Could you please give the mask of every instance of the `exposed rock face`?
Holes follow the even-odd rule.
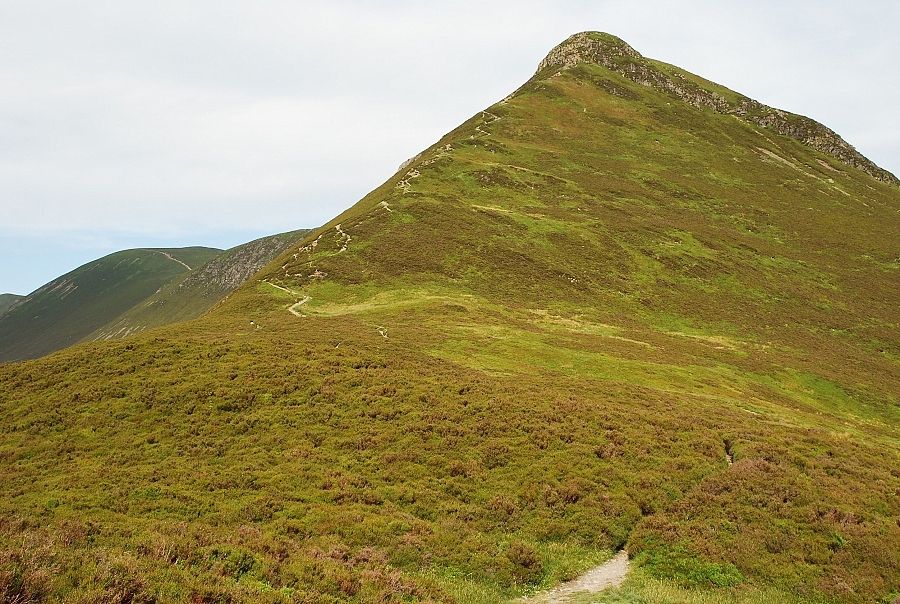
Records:
[[[421,152],[409,158],[401,163],[398,169],[399,172],[420,158]]]
[[[171,281],[151,296],[92,333],[87,340],[115,339],[125,337],[155,327],[198,317],[244,283],[262,267],[303,237],[308,230],[299,230],[258,239],[222,252],[204,264],[192,270],[179,281]]]
[[[572,36],[551,50],[538,66],[536,76],[550,69],[561,70],[571,68],[582,63],[595,63],[638,83],[672,95],[700,109],[709,109],[720,113],[733,115],[746,121],[795,139],[819,151],[832,155],[843,163],[859,169],[884,182],[900,185],[900,179],[869,160],[832,130],[812,119],[773,108],[739,94],[737,101],[730,100],[689,80],[676,72],[672,75],[663,72],[622,40],[611,35],[598,32],[583,32]]]
[[[306,231],[296,232],[287,233],[261,238],[228,250],[189,274],[179,286],[181,288],[202,288],[229,293],[244,283],[251,276],[303,235]]]
[[[617,72],[622,63],[644,58],[628,44],[612,35],[598,32],[583,32],[573,35],[552,49],[544,59],[538,65],[538,73],[550,67],[561,69],[570,68],[580,63],[597,63]]]

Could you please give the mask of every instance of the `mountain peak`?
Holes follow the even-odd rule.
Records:
[[[569,68],[581,63],[596,63],[607,67],[618,66],[625,60],[636,59],[643,59],[642,55],[620,38],[604,32],[587,31],[574,34],[553,48],[539,64],[537,72],[553,67],[561,69]]]
[[[634,82],[677,98],[699,109],[734,116],[741,120],[794,139],[816,150],[830,155],[845,164],[861,170],[878,180],[900,186],[900,179],[864,156],[835,132],[813,119],[771,107],[673,66],[645,57],[621,39],[608,33],[590,31],[574,34],[552,49],[540,63],[534,77],[538,79],[548,76],[549,71],[556,70],[554,74],[584,64],[602,67]]]

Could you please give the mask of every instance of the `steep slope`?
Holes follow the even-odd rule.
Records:
[[[0,318],[0,362],[38,357],[75,343],[153,293],[167,282],[201,264],[221,251],[212,248],[192,247],[175,249],[139,249],[117,252],[84,265],[48,283],[26,297]]]
[[[25,297],[20,295],[14,294],[0,294],[0,317],[4,314],[11,308],[21,301]]]
[[[183,278],[171,281],[151,296],[100,328],[85,339],[92,340],[119,338],[155,327],[198,317],[246,281],[254,274],[306,234],[309,230],[298,230],[265,237],[231,248],[213,258],[201,266],[185,274]]]
[[[646,59],[612,35],[589,33],[564,42],[522,88],[455,129],[350,209],[294,246],[201,319],[119,341],[77,346],[36,362],[0,367],[0,457],[8,461],[0,512],[1,568],[22,592],[75,600],[290,602],[496,602],[576,576],[624,546],[633,558],[631,578],[603,599],[612,602],[887,602],[899,590],[900,388],[899,188],[888,175],[816,122],[781,112],[756,120],[769,109],[677,68]],[[694,100],[711,94],[754,109],[746,115]],[[804,125],[800,131],[782,129],[779,119]]]
[[[553,49],[538,66],[538,75],[547,70],[565,69],[584,63],[595,63],[632,81],[675,96],[699,109],[710,109],[719,113],[730,115],[800,141],[816,150],[832,155],[844,164],[856,167],[884,182],[900,185],[900,179],[871,162],[833,131],[812,119],[773,108],[667,64],[645,58],[632,48],[615,37],[594,32],[582,32],[571,37]]]

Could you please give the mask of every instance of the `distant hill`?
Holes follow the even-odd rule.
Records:
[[[94,340],[119,338],[170,323],[192,319],[200,315],[242,284],[262,267],[284,251],[293,243],[303,238],[310,231],[302,229],[257,239],[222,252],[194,270],[168,283],[158,291],[94,332],[87,339]]]
[[[150,328],[197,317],[242,284],[252,275],[308,232],[302,229],[260,238],[225,251],[203,247],[168,249],[137,249],[118,252],[84,265],[50,282],[28,296],[5,294],[0,298],[0,361],[35,358],[84,340],[115,339],[132,335]]]
[[[0,361],[34,358],[73,344],[120,315],[179,275],[184,275],[219,254],[221,250],[203,247],[164,249],[134,249],[117,252],[86,264],[48,283],[25,297],[0,317]]]
[[[0,317],[4,314],[10,309],[22,300],[25,296],[14,294],[7,293],[5,294],[0,294]]]

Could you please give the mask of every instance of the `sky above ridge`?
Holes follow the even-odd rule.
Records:
[[[132,1],[0,0],[0,292],[26,293],[89,260],[123,248],[193,245],[228,247],[268,234],[323,224],[392,175],[399,165],[485,106],[496,102],[528,79],[547,50],[577,31],[598,30],[618,35],[644,55],[675,64],[773,106],[807,115],[828,125],[880,166],[900,175],[900,72],[893,67],[900,56],[900,3],[889,1],[655,1],[611,0],[532,2],[528,0],[442,3],[255,0]]]

